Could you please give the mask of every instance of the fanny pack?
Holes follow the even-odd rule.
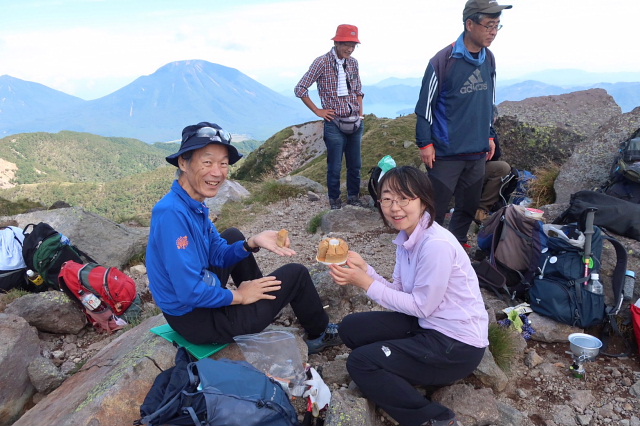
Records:
[[[333,119],[333,122],[340,130],[342,132],[349,135],[355,133],[359,128],[361,124],[362,120],[360,116],[354,115],[355,116],[343,117],[337,117]]]

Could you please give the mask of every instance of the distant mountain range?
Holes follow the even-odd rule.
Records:
[[[135,138],[148,143],[179,140],[183,126],[201,121],[213,121],[238,136],[235,140],[249,139],[264,140],[286,127],[318,119],[293,94],[293,90],[283,93],[277,93],[235,69],[201,60],[171,62],[148,76],[142,76],[120,90],[98,99],[87,101],[52,89],[38,83],[25,81],[6,75],[0,77],[0,138],[17,133],[70,131],[86,132],[99,135]],[[522,100],[526,98],[567,93],[594,88],[603,88],[613,97],[624,113],[640,105],[640,73],[590,73],[579,70],[550,70],[529,75],[524,79],[498,81],[497,102]],[[374,85],[364,85],[366,113],[392,118],[413,113],[422,78],[388,78]],[[310,95],[319,106],[318,94],[313,90]],[[617,83],[597,82],[599,81],[630,81]]]
[[[314,119],[314,115],[298,100],[283,96],[250,78],[236,69],[200,60],[174,62],[166,65],[150,75],[141,77],[116,92],[95,100],[87,101],[54,90],[40,84],[21,80],[7,75],[0,76],[0,137],[18,133],[43,131],[52,132],[67,130],[92,133],[104,136],[115,136],[136,138],[148,143],[180,139],[183,127],[202,121],[214,121],[230,132],[244,135],[248,138],[263,140],[285,127]]]

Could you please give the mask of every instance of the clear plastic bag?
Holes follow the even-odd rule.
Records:
[[[300,352],[294,335],[286,331],[269,330],[258,333],[237,336],[233,338],[240,348],[247,362],[282,384],[288,392],[294,396],[301,396],[304,390],[305,370]]]

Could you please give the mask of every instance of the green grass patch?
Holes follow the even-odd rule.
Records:
[[[496,324],[490,324],[488,336],[489,342],[489,349],[491,352],[496,363],[503,371],[508,372],[512,365],[514,359],[516,347],[516,339],[522,338],[519,335],[506,328]]]
[[[328,211],[325,210],[317,214],[310,220],[308,225],[307,227],[307,231],[312,234],[315,234],[320,227],[322,220],[323,217]]]

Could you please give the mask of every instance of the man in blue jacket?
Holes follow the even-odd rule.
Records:
[[[233,342],[234,336],[261,332],[272,322],[283,307],[290,303],[300,323],[307,333],[308,353],[316,353],[329,346],[341,344],[336,325],[330,323],[307,269],[301,264],[287,264],[266,277],[262,275],[253,254],[262,247],[284,257],[296,254],[290,247],[288,238],[283,247],[277,244],[277,232],[269,230],[247,238],[237,229],[231,228],[220,234],[211,220],[205,200],[216,196],[228,175],[229,167],[240,159],[241,155],[233,145],[229,134],[213,123],[202,122],[183,129],[180,151],[167,157],[167,161],[178,168],[177,177],[168,193],[153,207],[146,259],[151,292],[156,303],[161,309],[169,325],[186,339],[196,344]],[[230,275],[238,289],[232,290],[225,286]]]
[[[495,59],[489,48],[501,28],[500,19],[501,11],[513,7],[509,5],[499,5],[496,0],[468,0],[463,11],[464,31],[455,42],[438,52],[429,62],[423,80],[419,98],[415,110],[417,115],[416,138],[422,160],[428,169],[436,197],[436,221],[442,225],[451,200],[455,193],[454,210],[448,228],[465,248],[471,248],[467,243],[467,233],[476,213],[480,199],[485,171],[485,162],[493,156],[495,147],[490,130],[493,119],[493,106],[495,98]]]

